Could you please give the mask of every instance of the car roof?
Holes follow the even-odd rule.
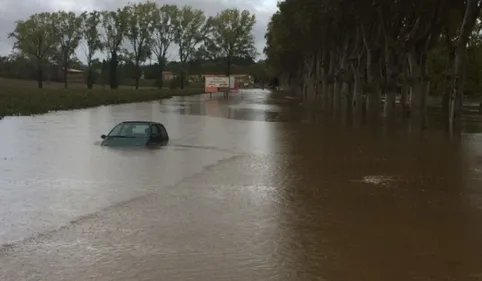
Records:
[[[129,124],[133,123],[140,124],[148,124],[146,125],[155,124],[159,124],[163,125],[159,122],[149,121],[124,121],[120,123],[123,124]]]

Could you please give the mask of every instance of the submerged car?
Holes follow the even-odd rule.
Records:
[[[103,146],[145,146],[166,144],[168,142],[169,138],[168,134],[164,126],[160,122],[144,121],[126,121],[118,124],[106,135],[100,136],[103,140],[101,144]]]

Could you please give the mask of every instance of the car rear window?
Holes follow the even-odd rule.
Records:
[[[135,124],[134,126],[133,124],[132,133],[135,134],[144,134],[146,133],[146,129],[149,129],[149,125],[145,124]]]
[[[149,127],[149,124],[143,123],[123,123],[118,125],[113,129],[109,135],[115,137],[115,136],[130,137],[143,137],[147,136],[148,131]]]

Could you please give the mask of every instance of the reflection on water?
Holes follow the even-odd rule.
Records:
[[[443,131],[433,130],[418,134],[402,121],[381,128],[356,123],[343,126],[316,110],[306,111],[299,105],[299,101],[283,94],[255,90],[232,94],[228,100],[219,95],[175,98],[159,102],[103,107],[31,117],[6,118],[0,122],[0,249],[0,280],[304,280],[482,280],[482,246],[482,134],[476,117],[468,121],[465,134],[456,141],[449,140]],[[171,138],[170,144],[160,149],[112,149],[99,146],[100,136],[118,122],[132,119],[160,121],[165,125]]]
[[[197,97],[197,102],[192,102],[189,97],[180,99],[181,101],[172,102],[168,101],[163,103],[163,110],[177,111],[181,114],[194,115],[205,115],[209,116],[240,120],[259,121],[271,122],[296,121],[303,117],[303,109],[299,106],[297,100],[293,101],[292,97],[288,96],[283,96],[273,97],[271,92],[258,90],[255,95],[246,92],[242,92],[238,94],[230,94],[230,99],[225,99],[217,95],[202,95]]]

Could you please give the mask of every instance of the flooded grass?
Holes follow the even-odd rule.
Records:
[[[170,89],[142,88],[138,90],[130,88],[122,88],[115,90],[100,88],[89,89],[81,88],[71,88],[67,89],[57,88],[38,89],[32,88],[22,88],[12,87],[3,90],[0,94],[0,116],[30,115],[46,113],[52,111],[78,109],[104,105],[139,102],[149,101],[167,98],[174,96],[186,96],[200,94],[204,92],[204,88]]]

